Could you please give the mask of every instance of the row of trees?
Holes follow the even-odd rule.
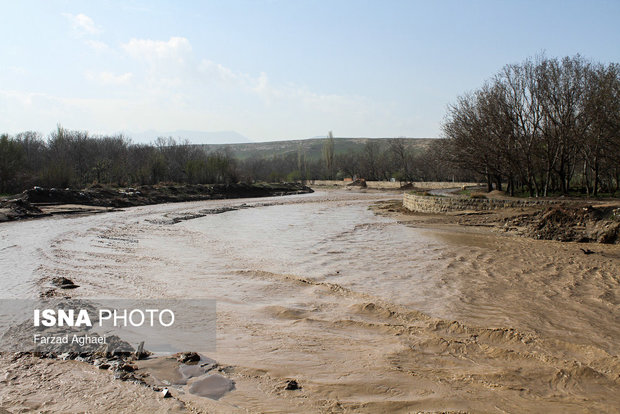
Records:
[[[81,188],[94,183],[117,186],[152,184],[163,182],[188,183],[220,183],[264,181],[303,181],[317,179],[342,179],[346,177],[358,177],[370,180],[388,180],[394,178],[400,181],[462,179],[476,179],[476,174],[440,162],[436,147],[415,151],[407,139],[370,140],[357,152],[335,153],[333,135],[326,138],[321,158],[310,159],[301,145],[296,152],[265,158],[236,159],[228,148],[216,151],[184,141],[178,142],[171,138],[159,138],[149,145],[132,143],[124,136],[93,136],[83,131],[72,131],[59,127],[44,140],[38,133],[26,132],[12,136],[0,135],[0,193],[16,193],[33,186]]]
[[[0,193],[15,193],[35,185],[54,187],[82,187],[94,183],[122,186],[141,184],[154,184],[166,181],[184,183],[223,183],[236,182],[238,178],[236,161],[229,152],[223,151],[207,153],[200,148],[184,142],[178,143],[172,138],[158,138],[152,145],[134,144],[122,135],[114,136],[90,136],[87,132],[67,130],[59,126],[45,141],[38,133],[26,132],[11,136],[5,134],[0,136]]]
[[[245,179],[263,181],[302,181],[320,179],[362,178],[380,181],[393,179],[403,182],[420,181],[477,180],[479,176],[474,172],[465,170],[457,165],[451,165],[440,158],[439,147],[432,145],[424,149],[416,149],[407,139],[399,138],[380,140],[368,140],[358,151],[336,152],[334,140],[330,133],[323,146],[321,157],[316,159],[309,159],[301,145],[296,152],[265,158],[256,157],[239,162],[239,175]]]
[[[591,63],[579,56],[560,59],[539,57],[518,64],[508,65],[478,90],[460,97],[455,104],[450,106],[443,128],[445,139],[437,142],[440,158],[485,177],[490,191],[494,182],[499,190],[505,182],[511,194],[522,188],[532,196],[545,196],[553,192],[568,194],[571,188],[583,189],[585,193],[596,195],[601,191],[617,192],[620,181],[620,65]]]

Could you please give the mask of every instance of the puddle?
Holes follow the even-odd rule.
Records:
[[[189,388],[189,393],[216,400],[219,399],[229,392],[235,389],[235,382],[218,374],[212,374],[192,382]]]

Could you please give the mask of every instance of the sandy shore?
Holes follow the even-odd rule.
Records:
[[[219,362],[223,375],[235,382],[235,390],[216,401],[173,389],[173,399],[165,399],[145,386],[112,380],[112,373],[72,361],[54,361],[25,357],[17,361],[7,354],[0,358],[1,382],[0,407],[13,412],[45,409],[51,412],[134,411],[142,403],[145,411],[246,412],[615,412],[620,405],[620,246],[535,240],[499,230],[485,220],[458,225],[459,218],[403,214],[387,201],[375,209],[383,216],[363,213],[381,195],[330,193],[234,212],[231,220],[251,226],[248,233],[213,239],[202,231],[226,222],[226,214],[167,224],[152,217],[187,217],[202,207],[189,205],[111,213],[105,225],[96,223],[54,240],[53,260],[44,266],[62,268],[70,256],[79,286],[71,295],[91,295],[105,289],[122,289],[128,297],[159,294],[176,295],[192,287],[218,297],[218,350],[208,355]],[[200,285],[184,276],[204,262],[191,260],[203,246],[224,251],[229,241],[239,246],[214,278],[200,275]],[[279,259],[279,244],[257,245],[258,235],[270,241],[270,231],[282,235],[282,246],[299,246],[304,256],[291,253]],[[149,281],[155,269],[171,280],[158,279],[159,290],[150,290]],[[103,250],[92,251],[86,248],[90,240],[110,240]],[[113,266],[128,282],[99,270]],[[163,247],[183,242],[182,250],[165,253]],[[308,223],[318,224],[317,217],[332,219],[313,231]],[[288,380],[296,379],[301,389],[285,390]],[[150,256],[159,258],[151,265],[143,259]],[[586,256],[580,249],[586,247],[595,252]],[[465,220],[482,220],[473,214]]]

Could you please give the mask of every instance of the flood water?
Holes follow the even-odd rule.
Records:
[[[407,227],[390,218],[375,215],[368,207],[377,200],[396,198],[394,194],[346,192],[342,190],[276,198],[211,201],[138,207],[110,213],[77,217],[58,217],[0,225],[0,260],[3,298],[34,297],[47,289],[52,277],[65,276],[81,286],[70,294],[77,297],[154,298],[208,298],[217,300],[217,349],[207,355],[230,369],[226,373],[236,381],[236,389],[218,400],[219,407],[260,412],[391,411],[467,409],[486,411],[544,408],[552,412],[611,411],[605,401],[617,394],[620,369],[617,344],[620,337],[617,272],[619,263],[612,253],[587,264],[568,246],[487,235]],[[293,378],[301,384],[301,391],[281,391],[282,382]]]
[[[175,297],[212,298],[222,301],[262,302],[269,298],[241,296],[246,272],[260,272],[289,277],[337,284],[360,293],[366,293],[421,310],[443,312],[442,298],[455,295],[436,276],[436,262],[445,242],[428,231],[401,226],[392,219],[376,216],[368,207],[372,201],[391,197],[385,194],[334,194],[319,192],[313,194],[277,198],[233,200],[138,207],[119,212],[78,217],[55,217],[41,220],[7,223],[0,228],[0,260],[3,270],[3,298],[36,296],[48,278],[60,275],[72,278],[82,283],[82,297],[96,295],[151,298],[162,295]],[[205,212],[203,217],[185,219],[196,212]],[[220,213],[222,208],[241,208]],[[135,284],[136,277],[144,280],[144,284]]]

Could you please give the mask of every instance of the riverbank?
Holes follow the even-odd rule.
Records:
[[[620,243],[620,201],[616,200],[599,201],[550,199],[538,200],[486,196],[480,199],[474,198],[425,195],[406,195],[404,202],[394,201],[380,203],[372,207],[380,214],[397,218],[401,222],[420,225],[452,225],[486,227],[502,233],[508,233],[543,240],[553,240],[565,242],[599,243],[608,244]]]
[[[237,184],[195,185],[150,185],[131,188],[106,188],[99,186],[95,186],[84,189],[65,189],[34,187],[18,195],[0,200],[0,222],[41,217],[56,214],[94,213],[110,211],[124,207],[192,201],[280,196],[285,195],[312,193],[313,189],[297,183],[251,184],[235,183]]]
[[[59,412],[72,411],[65,398],[77,404],[74,412],[140,412],[133,407],[144,401],[149,412],[166,412],[176,400],[188,412],[279,412],[284,413],[367,412],[544,412],[555,413],[614,412],[620,401],[620,325],[617,320],[620,303],[620,246],[567,243],[521,237],[486,226],[467,226],[427,221],[425,225],[403,225],[407,216],[379,217],[367,207],[396,197],[393,193],[329,190],[312,194],[264,200],[214,200],[201,203],[159,204],[94,216],[15,222],[0,226],[0,261],[5,264],[5,294],[26,296],[46,292],[53,277],[64,274],[79,287],[62,292],[75,298],[119,297],[128,298],[215,298],[217,302],[217,349],[191,349],[219,363],[216,373],[234,382],[235,388],[216,400],[189,393],[194,377],[185,386],[170,386],[171,399],[147,386],[113,380],[115,372],[72,361],[0,357],[0,371],[9,373],[0,379],[0,407],[13,412],[31,410]],[[136,377],[150,370],[156,378],[170,380],[169,360],[136,361]],[[596,254],[585,255],[579,248],[589,246]],[[98,391],[107,378],[109,388]]]

